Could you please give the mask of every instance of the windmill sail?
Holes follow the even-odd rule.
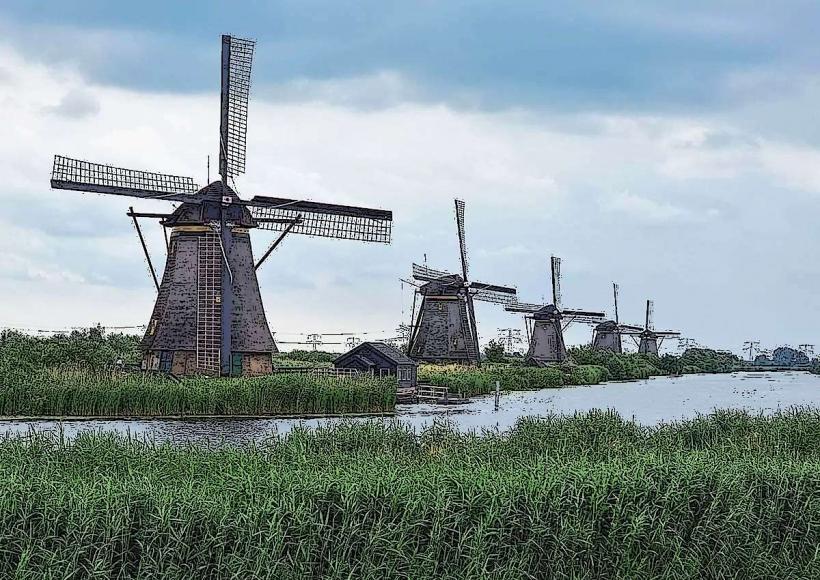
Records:
[[[427,282],[439,279],[445,277],[452,277],[455,275],[445,271],[433,269],[426,266],[413,263],[412,266],[412,272],[413,278],[419,281]]]
[[[123,168],[55,155],[51,179],[51,187],[55,189],[82,191],[143,198],[151,198],[172,201],[191,201],[191,195],[200,190],[192,178]]]
[[[551,260],[552,288],[553,296],[553,303],[557,309],[561,309],[561,289],[560,285],[561,281],[561,259],[552,255]]]
[[[314,236],[382,243],[389,243],[391,239],[392,223],[392,211],[385,210],[261,196],[257,196],[246,203],[255,219],[262,220],[258,226],[262,229],[282,231],[298,218],[298,222],[290,229],[290,233]]]
[[[457,229],[460,251],[460,257],[462,268],[463,277],[466,283],[468,280],[468,265],[465,234],[465,223],[464,219],[465,211],[465,202],[461,200],[455,199],[455,210]]]
[[[247,124],[252,62],[255,41],[222,35],[221,101],[220,144],[220,173],[226,182],[230,177],[245,173]]]
[[[517,289],[491,284],[487,284],[479,282],[470,283],[470,290],[474,299],[479,301],[500,304],[511,304],[517,301]]]

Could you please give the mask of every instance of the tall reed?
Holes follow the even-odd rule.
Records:
[[[610,378],[607,368],[593,365],[573,366],[555,366],[543,368],[500,364],[486,364],[479,368],[451,365],[421,365],[418,374],[418,382],[447,387],[453,392],[457,392],[467,396],[473,396],[491,393],[495,387],[495,382],[499,380],[502,390],[533,390],[571,385],[581,385],[596,384]]]
[[[764,419],[731,412],[657,428],[643,428],[607,413],[523,421],[509,433],[460,434],[438,424],[418,434],[398,425],[348,424],[311,431],[301,429],[253,446],[234,448],[158,445],[96,434],[83,435],[72,443],[39,434],[0,442],[0,578],[604,578],[817,578],[820,574],[820,445],[820,413],[802,410]]]
[[[369,377],[349,379],[290,374],[284,374],[250,378],[213,379],[187,378],[178,383],[159,375],[63,368],[31,371],[26,377],[0,376],[0,416],[99,416],[110,417],[133,416],[164,416],[320,414],[393,411],[395,404],[395,381]]]

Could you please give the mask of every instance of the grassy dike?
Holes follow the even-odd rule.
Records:
[[[366,423],[295,432],[260,445],[236,448],[153,445],[104,435],[85,435],[70,443],[40,435],[0,441],[0,577],[31,578],[570,578],[817,578],[820,574],[820,413],[804,411],[761,419],[729,412],[670,426],[642,428],[605,412],[567,418],[527,419],[507,434],[457,434],[439,424],[417,435],[402,427]]]

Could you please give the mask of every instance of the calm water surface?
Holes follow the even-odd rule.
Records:
[[[525,392],[502,393],[499,410],[495,411],[493,396],[475,398],[468,404],[456,406],[421,405],[399,405],[395,416],[378,418],[268,419],[131,420],[55,421],[0,421],[0,435],[25,434],[31,430],[54,431],[62,428],[66,437],[71,438],[84,431],[114,432],[159,441],[217,441],[237,443],[263,439],[276,432],[285,433],[300,424],[309,427],[327,425],[344,420],[399,421],[419,429],[438,419],[449,419],[459,430],[508,429],[521,417],[554,413],[569,414],[596,409],[613,409],[626,418],[648,425],[688,418],[718,409],[740,409],[755,413],[768,413],[794,406],[820,406],[820,377],[803,372],[737,373],[729,375],[690,375],[672,378],[661,377],[640,381]]]

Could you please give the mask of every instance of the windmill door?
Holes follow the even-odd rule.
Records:
[[[231,360],[231,376],[242,376],[242,366],[243,358],[242,353],[232,353]]]
[[[160,353],[159,370],[162,372],[168,373],[171,372],[173,357],[173,351],[161,351]]]

